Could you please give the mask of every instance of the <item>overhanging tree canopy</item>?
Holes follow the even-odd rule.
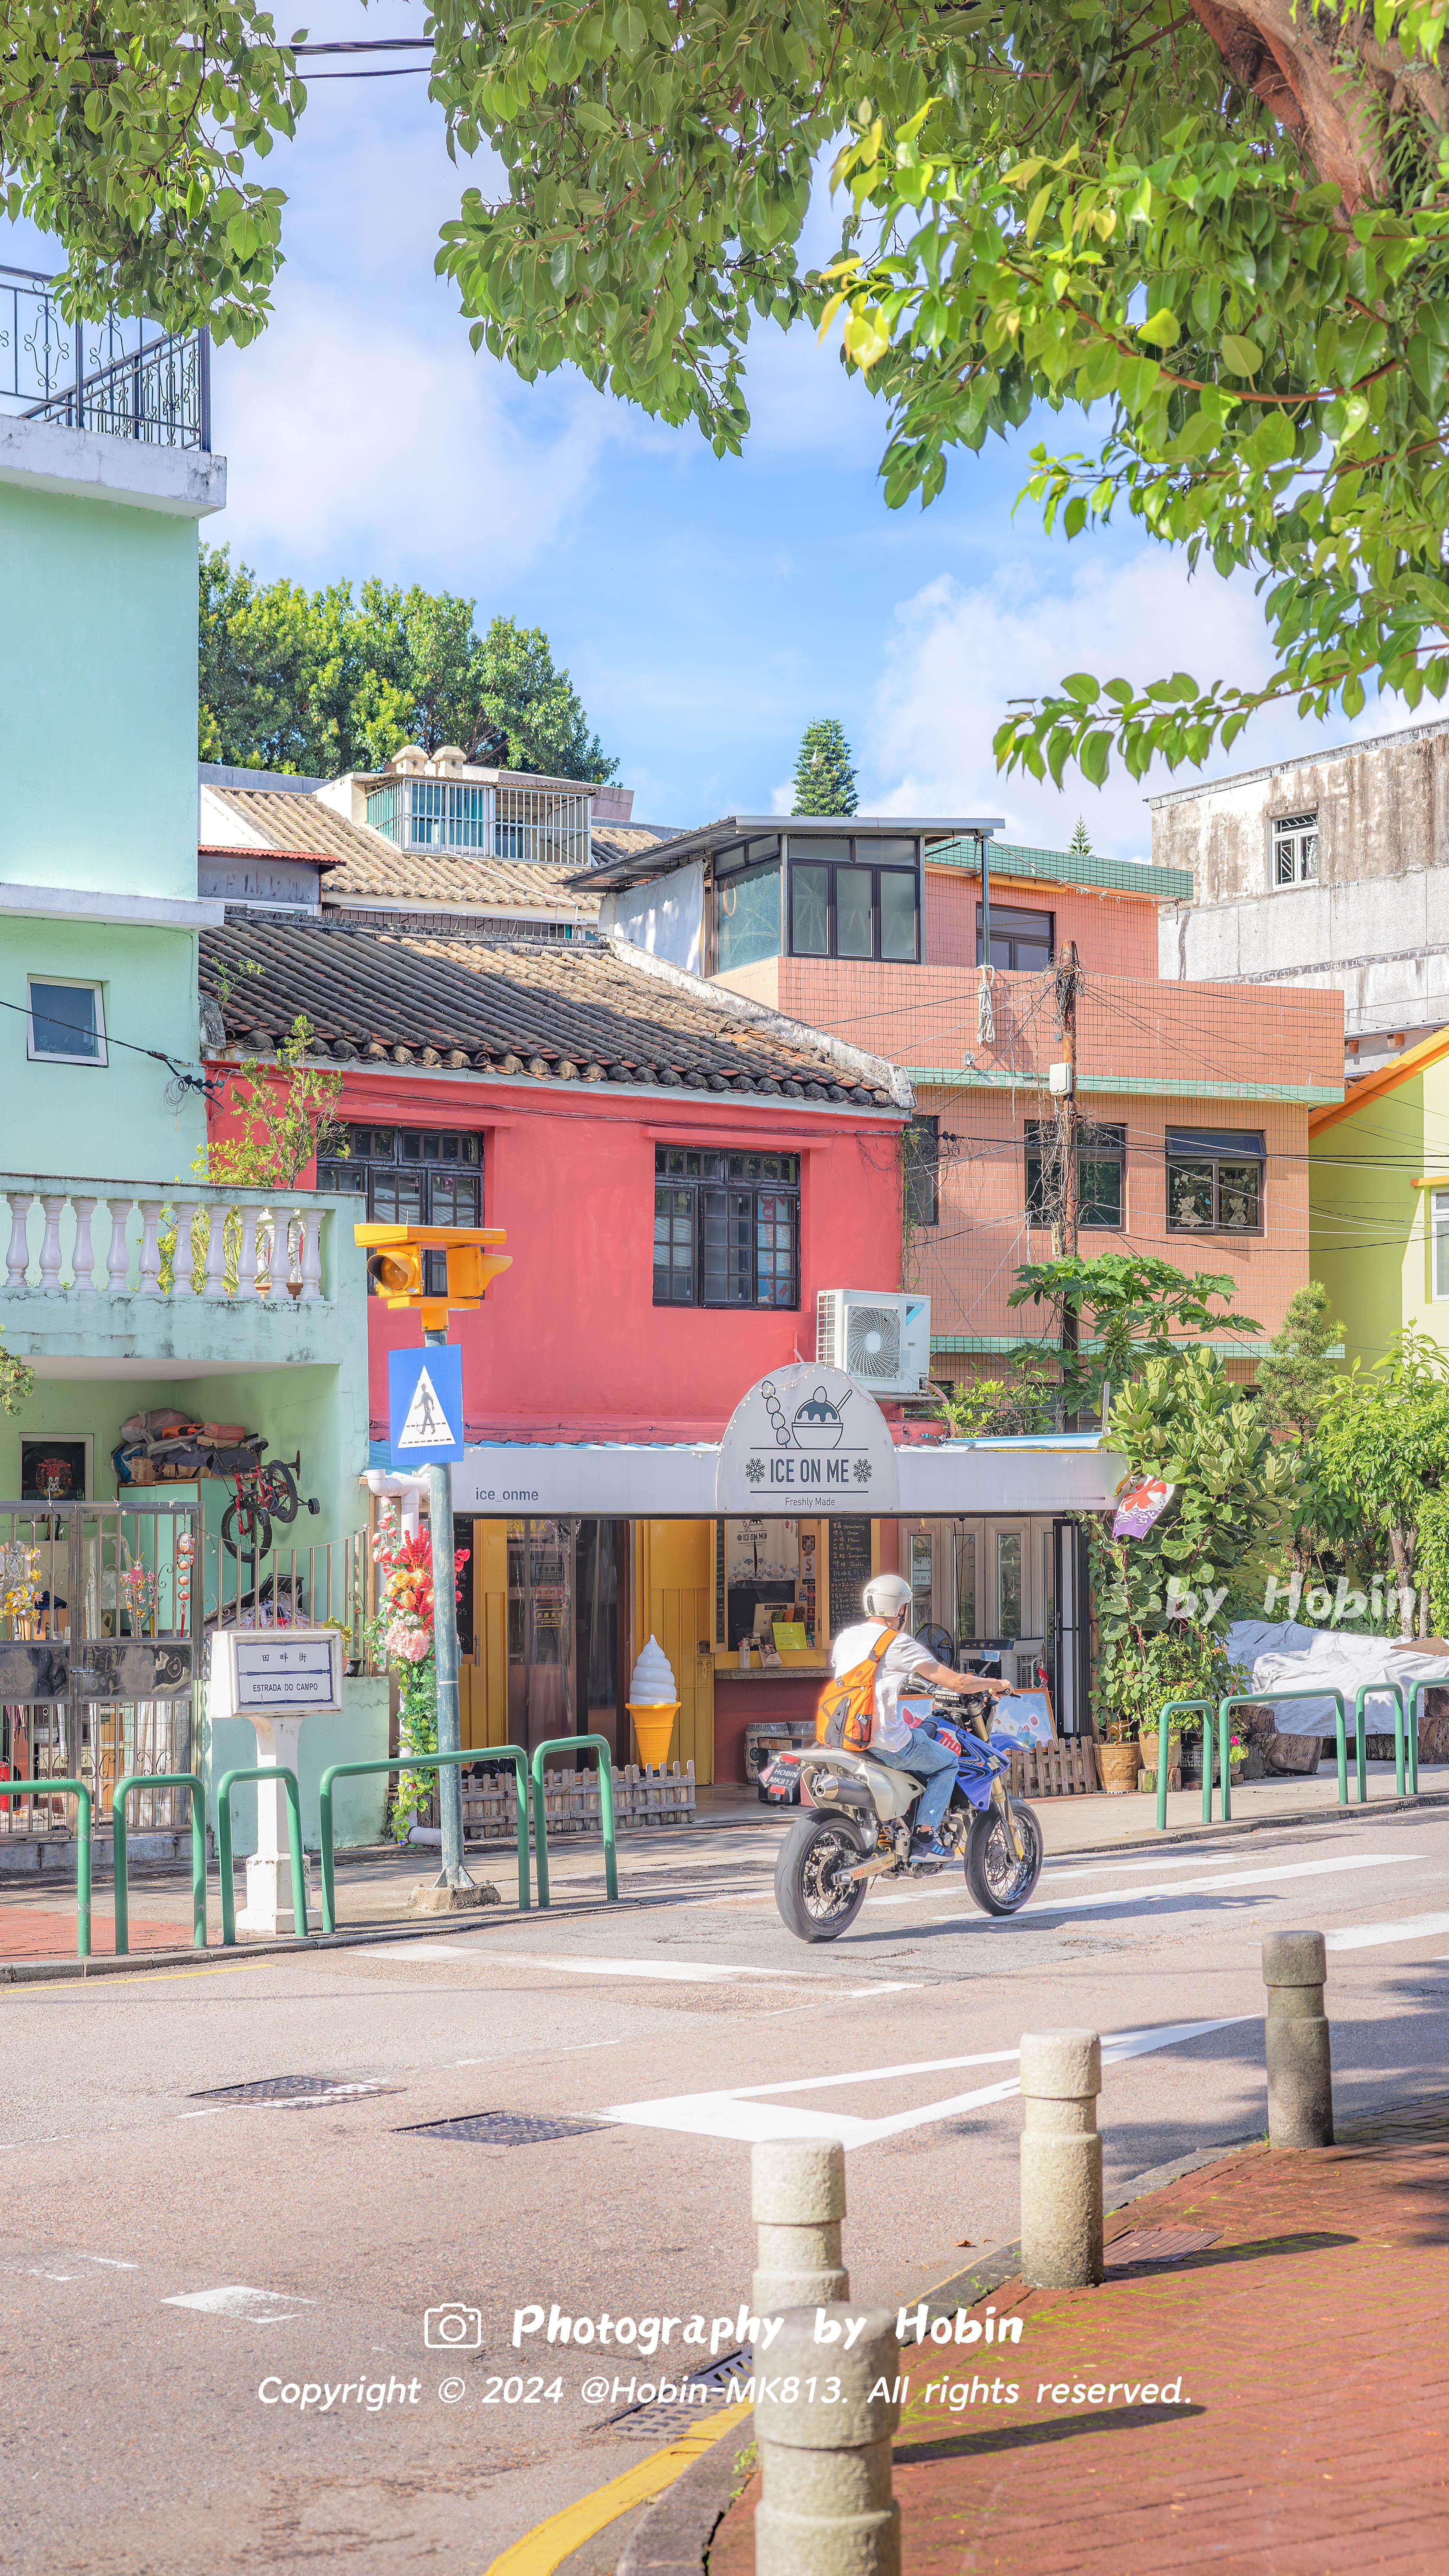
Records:
[[[962,8],[880,0],[438,0],[433,81],[455,154],[491,143],[508,173],[501,205],[470,188],[440,250],[475,335],[528,378],[566,363],[671,421],[695,420],[721,453],[742,443],[744,342],[755,319],[841,321],[843,356],[887,401],[886,499],[934,498],[951,448],[1022,423],[1034,403],[1087,405],[1091,447],[1034,450],[1029,491],[1070,537],[1122,510],[1199,565],[1258,576],[1277,662],[1264,685],[1075,674],[999,731],[1005,765],[1102,778],[1115,748],[1138,775],[1154,755],[1197,763],[1274,696],[1355,714],[1373,683],[1440,697],[1449,683],[1445,406],[1449,358],[1449,91],[1440,65],[1449,0],[1342,1],[1006,0]],[[245,338],[263,322],[279,255],[281,196],[253,183],[245,157],[291,129],[306,92],[264,12],[181,0],[125,0],[101,22],[77,0],[0,1],[0,168],[10,199],[66,242],[77,292],[94,308],[109,295]],[[816,155],[842,132],[840,257],[810,274],[797,255]]]

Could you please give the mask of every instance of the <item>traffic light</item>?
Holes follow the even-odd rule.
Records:
[[[425,1330],[446,1330],[448,1312],[476,1310],[491,1280],[511,1265],[511,1255],[486,1248],[504,1244],[507,1232],[499,1227],[479,1229],[355,1224],[354,1240],[368,1250],[367,1273],[388,1306],[420,1311]],[[447,1291],[443,1298],[429,1293],[425,1283],[425,1252],[442,1251],[446,1255]]]

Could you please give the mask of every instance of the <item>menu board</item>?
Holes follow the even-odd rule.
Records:
[[[872,1573],[870,1518],[832,1517],[829,1522],[829,1593],[831,1634],[835,1636],[866,1616],[862,1595]]]

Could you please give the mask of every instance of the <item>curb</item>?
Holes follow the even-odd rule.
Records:
[[[404,1923],[362,1927],[329,1935],[318,1933],[222,1946],[219,1942],[202,1950],[190,1945],[115,1956],[103,1955],[84,1960],[67,1957],[0,1963],[0,1985],[64,1981],[193,1967],[199,1971],[258,1958],[302,1956],[308,1953],[380,1944],[402,1939],[456,1936],[460,1927],[476,1928],[476,1914],[481,1911],[490,1925],[495,1921],[492,1908],[439,1918],[421,1917]]]

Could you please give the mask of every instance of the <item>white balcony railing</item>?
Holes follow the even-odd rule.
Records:
[[[1,1297],[38,1292],[57,1299],[292,1300],[301,1305],[329,1299],[333,1204],[320,1196],[187,1185],[133,1184],[0,1174],[0,1194],[8,1204],[11,1225]]]

